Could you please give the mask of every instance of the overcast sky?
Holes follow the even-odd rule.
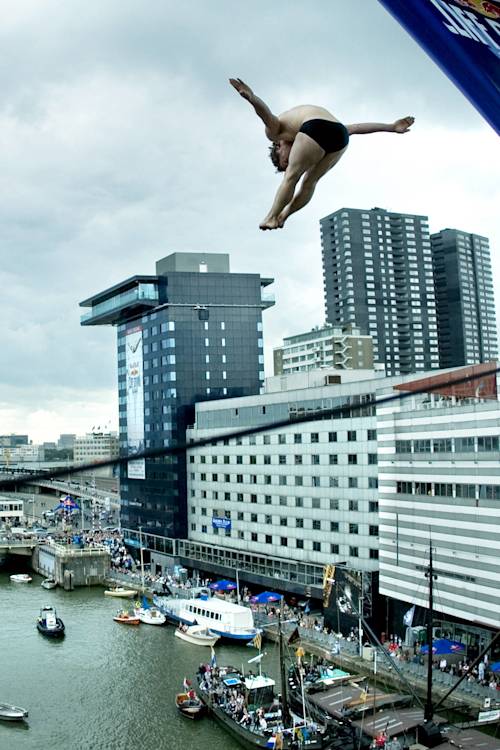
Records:
[[[84,433],[96,425],[117,427],[115,329],[81,327],[79,301],[134,274],[154,274],[156,260],[175,251],[230,252],[232,270],[275,277],[276,306],[265,312],[266,370],[271,375],[272,349],[285,337],[324,322],[319,219],[341,207],[372,208],[429,215],[431,233],[448,226],[490,237],[495,281],[500,280],[498,208],[498,143],[493,130],[376,0],[357,3],[332,0],[235,3],[224,0],[88,0],[84,3],[73,0],[3,0],[0,39],[4,63],[0,68],[0,172],[1,290],[0,433],[28,433],[35,442],[56,439],[61,432]],[[277,112],[305,102],[327,106],[342,122],[389,121],[411,113],[417,118],[412,132],[403,136],[386,133],[355,137],[339,165],[320,183],[312,202],[281,231],[261,232],[257,226],[269,208],[279,180],[267,158],[267,140],[251,108],[226,82],[229,76],[240,76]]]

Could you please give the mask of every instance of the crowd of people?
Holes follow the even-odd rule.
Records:
[[[474,666],[466,659],[455,662],[449,663],[445,656],[439,659],[433,660],[433,668],[442,672],[447,673],[458,678],[465,676],[465,681],[489,688],[493,691],[500,691],[500,674],[494,672],[491,668],[487,653],[480,662]]]

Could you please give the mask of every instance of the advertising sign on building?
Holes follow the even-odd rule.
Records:
[[[212,524],[213,528],[221,528],[227,530],[231,530],[231,519],[223,517],[218,517],[214,516],[212,519]]]
[[[139,326],[128,331],[125,338],[126,354],[126,388],[127,440],[129,453],[142,452],[144,448],[144,398],[142,330]],[[127,473],[129,479],[145,479],[145,459],[140,459],[129,462]]]
[[[496,0],[379,0],[385,6],[452,80],[496,131],[500,133],[500,109],[498,93],[500,86],[500,2]]]

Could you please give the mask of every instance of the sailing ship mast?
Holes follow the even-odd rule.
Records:
[[[280,676],[281,686],[281,696],[282,718],[283,726],[287,727],[290,726],[291,717],[287,699],[287,687],[286,668],[283,649],[282,613],[281,611],[278,615],[279,643]]]
[[[427,690],[426,701],[424,709],[424,721],[432,721],[434,711],[432,701],[432,684],[433,676],[432,672],[433,666],[432,652],[433,638],[433,582],[437,577],[434,573],[433,568],[432,545],[430,542],[429,553],[429,564],[425,576],[429,579],[428,594],[428,599],[429,605],[428,610],[427,634],[428,652],[427,675]]]

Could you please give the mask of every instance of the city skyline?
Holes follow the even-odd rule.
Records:
[[[362,11],[320,3],[311,10],[287,3],[242,9],[243,19],[233,19],[228,3],[212,13],[199,1],[184,9],[169,5],[145,15],[139,6],[110,3],[96,11],[51,3],[44,11],[35,4],[6,3],[2,40],[11,61],[2,104],[3,207],[3,309],[0,417],[4,432],[28,433],[41,443],[63,432],[85,433],[92,424],[117,423],[114,331],[80,329],[78,302],[93,292],[97,267],[104,287],[134,274],[171,251],[229,252],[233,272],[259,272],[276,278],[276,306],[265,325],[266,373],[272,372],[272,348],[286,336],[322,323],[320,219],[344,207],[364,209],[381,206],[392,212],[429,214],[431,234],[448,227],[489,237],[495,282],[499,280],[496,185],[493,181],[495,136],[491,128],[382,7],[373,0]],[[278,181],[267,161],[264,131],[226,82],[232,74],[245,78],[276,112],[307,100],[326,105],[343,121],[390,120],[410,113],[417,117],[413,131],[402,137],[383,134],[356,137],[336,171],[322,181],[311,204],[281,232],[259,233],[258,228]],[[304,54],[289,61],[286,74],[265,75],[269,68],[265,61],[288,55],[288,49],[299,44]],[[33,67],[25,68],[26,51],[37,49]],[[261,52],[257,60],[253,52],[257,43]],[[276,25],[285,31],[276,39]]]

